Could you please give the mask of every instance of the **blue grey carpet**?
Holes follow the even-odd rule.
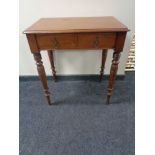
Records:
[[[54,83],[53,81],[48,80],[49,87],[52,93],[55,104],[52,106],[48,106],[42,91],[42,88],[39,81],[28,81],[20,82],[20,151],[20,155],[134,155],[134,100],[135,100],[134,96],[135,92],[134,87],[134,73],[127,73],[127,74],[124,80],[116,80],[115,87],[110,105],[105,105],[106,100],[107,86],[108,81],[106,80],[101,83],[93,81],[62,81]]]

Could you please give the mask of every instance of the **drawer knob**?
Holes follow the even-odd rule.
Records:
[[[54,37],[53,43],[53,47],[54,49],[58,49],[59,47],[59,43],[57,39],[55,38]]]
[[[93,43],[95,48],[98,48],[100,43],[99,42],[99,38],[98,35],[95,39],[94,43]]]

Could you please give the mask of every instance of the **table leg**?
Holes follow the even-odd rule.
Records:
[[[53,78],[55,82],[56,80],[56,73],[54,63],[53,51],[52,50],[48,50],[48,55],[50,62],[51,67],[53,75]]]
[[[117,72],[118,68],[119,60],[120,56],[120,52],[114,52],[113,54],[113,58],[111,67],[109,80],[108,89],[107,100],[107,104],[111,103],[110,102],[110,97],[111,97],[114,84]]]
[[[42,58],[40,53],[33,53],[34,58],[36,62],[38,72],[40,79],[41,82],[44,90],[45,95],[47,99],[49,105],[51,105],[50,94],[48,90],[47,80],[46,77],[45,70],[43,65]]]
[[[101,67],[99,79],[100,83],[101,81],[102,80],[104,71],[106,59],[107,57],[107,52],[108,50],[107,49],[103,49],[102,52],[102,56]]]

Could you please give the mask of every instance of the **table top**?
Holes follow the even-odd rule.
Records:
[[[103,17],[74,17],[56,18],[42,18],[35,23],[23,32],[27,34],[32,33],[34,34],[37,33],[69,33],[88,32],[122,32],[129,31],[127,27],[114,17],[112,16],[105,16]]]

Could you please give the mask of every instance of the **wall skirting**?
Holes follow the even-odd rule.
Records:
[[[99,75],[96,75],[92,74],[90,75],[57,75],[57,81],[76,81],[83,80],[98,81],[99,79]],[[35,81],[39,80],[39,77],[37,76],[19,76],[19,81]],[[116,80],[124,80],[125,76],[126,75],[117,75]],[[103,78],[103,80],[108,80],[109,76],[110,75],[104,75]],[[47,76],[47,80],[50,80],[54,78],[51,76]]]

